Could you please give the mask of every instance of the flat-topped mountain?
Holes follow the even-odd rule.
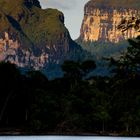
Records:
[[[136,17],[139,15],[140,15],[140,4],[139,0],[91,0],[85,5],[84,12],[84,17],[82,25],[81,30],[80,38],[85,41],[101,41],[117,43],[121,41],[126,39],[131,38],[137,37],[140,33],[136,32],[134,29],[126,31],[123,35],[122,32],[117,29],[117,27],[123,18]]]

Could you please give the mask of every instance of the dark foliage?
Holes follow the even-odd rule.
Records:
[[[62,65],[62,69],[64,72],[64,77],[52,80],[48,80],[40,71],[32,71],[22,75],[16,67],[15,65],[8,63],[0,63],[0,81],[1,85],[0,100],[0,128],[2,131],[6,127],[13,129],[14,128],[19,128],[26,133],[40,133],[70,134],[93,133],[103,134],[112,133],[119,133],[123,135],[135,135],[140,133],[140,89],[139,82],[140,84],[139,63],[139,37],[137,41],[129,41],[132,46],[128,48],[127,52],[118,60],[111,59],[112,65],[114,69],[114,77],[91,77],[88,79],[85,78],[88,73],[96,68],[95,62],[90,60],[82,62],[67,61]]]

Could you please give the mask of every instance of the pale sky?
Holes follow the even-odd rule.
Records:
[[[73,39],[77,39],[79,37],[80,33],[80,29],[82,22],[84,14],[84,5],[90,0],[39,0],[41,4],[42,8],[54,8],[59,10],[63,12],[65,17],[65,24],[69,31],[72,38]]]

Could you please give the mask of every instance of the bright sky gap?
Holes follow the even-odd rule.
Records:
[[[84,5],[90,0],[39,0],[41,4],[42,8],[54,8],[59,10],[63,12],[65,17],[65,24],[69,31],[72,38],[73,39],[77,39],[79,37],[80,33],[80,29],[82,22],[84,14]]]

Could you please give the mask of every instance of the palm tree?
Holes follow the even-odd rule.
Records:
[[[140,17],[131,17],[129,18],[124,18],[120,23],[117,28],[123,32],[127,31],[128,29],[133,28],[137,31],[140,32]]]

